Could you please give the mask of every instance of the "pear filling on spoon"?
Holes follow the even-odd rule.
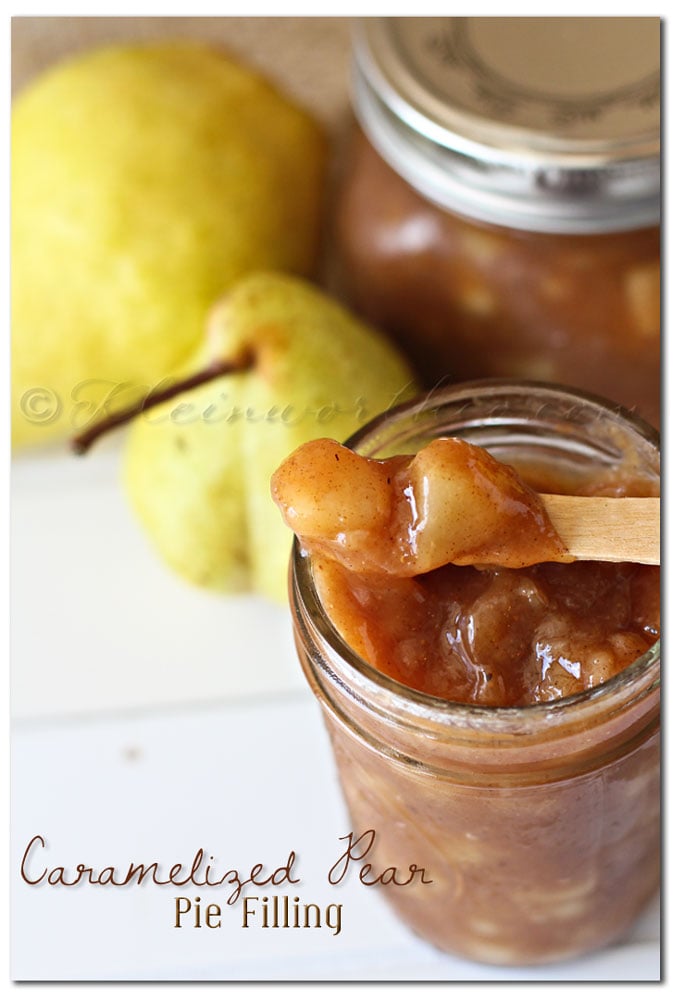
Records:
[[[448,563],[467,565],[484,563],[516,568],[544,561],[570,561],[570,555],[551,524],[539,496],[524,483],[513,469],[495,460],[488,452],[461,439],[443,438],[430,443],[415,455],[382,460],[368,459],[329,439],[313,440],[295,451],[272,477],[272,493],[288,525],[312,549],[331,554],[350,569],[376,571],[404,577],[425,573]]]
[[[659,635],[659,568],[631,563],[575,562],[551,523],[539,494],[525,484],[517,472],[484,450],[461,439],[440,438],[416,453],[382,460],[368,459],[327,438],[307,442],[290,455],[272,477],[272,495],[286,522],[310,556],[317,589],[329,618],[353,650],[377,669],[412,688],[457,702],[510,706],[555,700],[602,683],[645,653]]]

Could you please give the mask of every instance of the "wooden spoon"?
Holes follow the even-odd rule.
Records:
[[[554,527],[572,555],[578,560],[621,561],[655,565],[660,564],[660,497],[632,498],[610,498],[540,494]]]

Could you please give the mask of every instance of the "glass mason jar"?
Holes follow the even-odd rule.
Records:
[[[598,393],[631,407],[657,426],[659,421],[660,255],[659,212],[659,20],[655,18],[425,18],[367,18],[357,24],[354,48],[353,106],[359,125],[345,154],[334,214],[334,287],[365,317],[389,332],[401,345],[429,386],[442,376],[459,379],[491,376],[552,381]]]
[[[615,941],[626,931],[657,888],[659,876],[659,644],[625,670],[595,688],[557,701],[520,707],[493,707],[454,703],[410,689],[375,670],[345,643],[323,610],[314,582],[310,560],[296,543],[291,568],[291,600],[297,649],[305,675],[322,709],[356,837],[375,830],[374,846],[366,859],[376,870],[425,868],[425,880],[382,889],[402,921],[437,947],[478,961],[500,964],[533,964],[570,957]],[[363,428],[347,443],[356,450],[373,458],[413,452],[438,435],[460,436],[489,449],[497,457],[514,465],[563,471],[564,481],[617,469],[625,480],[643,481],[652,494],[658,491],[659,459],[657,433],[641,421],[599,399],[552,386],[487,380],[450,388],[387,412]]]

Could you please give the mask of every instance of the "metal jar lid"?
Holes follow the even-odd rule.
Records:
[[[655,17],[473,17],[365,18],[355,23],[354,106],[362,127],[383,158],[423,196],[443,208],[477,220],[527,230],[563,233],[593,233],[625,230],[658,224],[660,171],[660,20]]]

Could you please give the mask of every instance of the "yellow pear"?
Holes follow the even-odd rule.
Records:
[[[217,377],[137,416],[129,432],[123,472],[130,501],[159,552],[174,569],[195,583],[223,591],[252,589],[281,600],[285,598],[291,537],[279,518],[270,493],[270,478],[281,461],[301,443],[319,436],[343,440],[367,420],[415,392],[412,371],[394,347],[381,335],[306,281],[280,274],[260,273],[243,280],[212,310],[205,343],[183,374],[207,368],[214,360],[240,362],[247,370]]]
[[[321,128],[259,76],[201,43],[177,42],[109,46],[69,60],[42,74],[15,99],[12,115],[12,350],[13,442],[22,445],[70,435],[119,382],[150,386],[188,358],[200,341],[207,310],[233,283],[251,270],[270,269],[310,274],[315,258],[326,149]]]

